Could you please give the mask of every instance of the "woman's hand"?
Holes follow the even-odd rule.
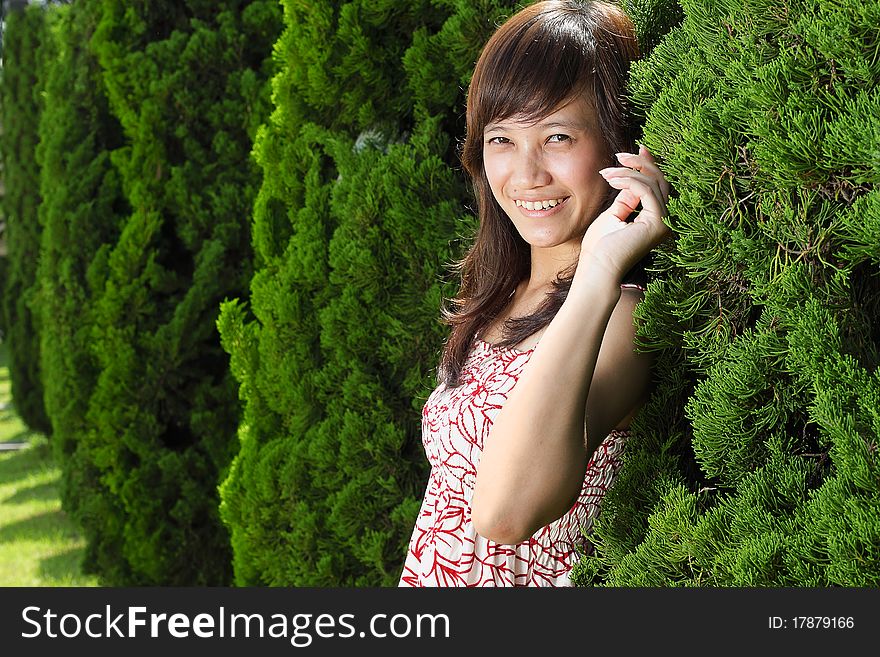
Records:
[[[607,168],[600,171],[610,186],[620,191],[609,208],[603,212],[590,224],[583,238],[578,268],[598,266],[618,283],[628,271],[652,249],[672,234],[663,221],[667,213],[666,207],[670,186],[647,149],[641,145],[638,154],[624,153],[617,154],[617,160],[624,166]],[[641,209],[632,222],[625,221],[640,205]]]

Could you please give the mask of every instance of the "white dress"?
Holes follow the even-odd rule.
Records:
[[[515,545],[499,544],[485,539],[474,531],[470,510],[477,469],[484,441],[496,415],[516,383],[533,350],[503,349],[479,339],[463,365],[459,386],[452,389],[441,383],[432,393],[423,408],[422,419],[423,442],[431,467],[429,481],[409,546],[399,585],[404,587],[515,586],[571,586],[569,571],[588,545],[584,534],[599,511],[600,502],[613,481],[621,463],[622,450],[629,431],[612,431],[597,448],[588,465],[580,495],[573,507],[562,517],[539,530],[530,539]]]

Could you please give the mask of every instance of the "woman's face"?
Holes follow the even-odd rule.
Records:
[[[524,240],[534,248],[548,248],[564,246],[578,250],[585,231],[596,216],[610,188],[598,171],[609,164],[607,149],[598,132],[592,109],[584,98],[577,98],[536,121],[516,116],[488,124],[484,130],[483,157],[485,171],[495,199],[511,220]]]

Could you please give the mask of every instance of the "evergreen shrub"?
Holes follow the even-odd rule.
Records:
[[[632,586],[877,586],[880,582],[880,284],[880,203],[876,184],[880,178],[880,68],[876,36],[880,5],[852,0],[779,2],[744,0],[719,3],[682,0],[684,22],[661,39],[648,58],[634,67],[631,91],[645,117],[645,144],[656,154],[678,195],[671,201],[669,222],[676,238],[658,251],[656,276],[638,310],[642,346],[659,351],[657,390],[637,421],[621,475],[606,499],[593,532],[596,554],[579,562],[574,579],[581,585]]]
[[[220,327],[245,406],[240,451],[221,491],[221,513],[232,534],[236,583],[243,585],[337,586],[383,586],[396,584],[426,481],[427,464],[421,443],[420,410],[433,386],[445,329],[439,322],[441,298],[454,294],[455,280],[447,266],[463,254],[463,239],[475,226],[457,154],[457,141],[463,134],[464,91],[480,48],[499,20],[512,9],[511,3],[415,0],[403,3],[392,0],[323,1],[308,4],[285,3],[285,30],[275,49],[280,69],[274,81],[274,112],[258,136],[255,152],[264,173],[255,208],[254,242],[258,264],[251,287],[251,303],[230,300],[221,312]]]
[[[115,244],[123,218],[131,212],[122,192],[120,176],[110,160],[110,153],[123,145],[121,128],[109,110],[98,62],[88,45],[100,15],[96,3],[77,3],[57,8],[58,18],[52,23],[51,34],[55,55],[47,66],[44,109],[40,117],[38,155],[42,201],[39,210],[42,239],[33,308],[40,320],[40,355],[45,404],[52,425],[53,445],[62,473],[62,505],[73,518],[97,518],[113,513],[101,497],[100,471],[79,440],[91,429],[86,416],[99,374],[98,358],[93,347],[94,309],[97,294],[103,289],[105,263],[111,244]]]
[[[43,107],[42,92],[44,81],[44,44],[46,37],[47,11],[39,5],[11,11],[5,18],[2,76],[0,87],[0,121],[3,127],[0,142],[4,189],[2,214],[5,222],[4,236],[7,252],[2,291],[3,339],[7,344],[12,398],[17,413],[29,428],[47,434],[52,432],[44,404],[40,367],[40,344],[37,319],[30,305],[36,280],[41,231],[38,216],[40,201],[40,175],[36,155],[40,114]]]
[[[98,60],[111,113],[121,124],[124,143],[118,148],[104,141],[121,184],[124,202],[112,203],[113,187],[99,187],[104,159],[84,151],[84,161],[94,163],[92,184],[108,193],[100,210],[120,217],[86,273],[88,306],[93,362],[82,356],[97,372],[70,472],[68,496],[76,497],[77,518],[86,532],[88,566],[108,585],[224,585],[231,579],[229,537],[219,520],[217,486],[232,458],[239,413],[233,379],[216,331],[219,304],[225,297],[245,295],[253,268],[248,223],[259,174],[249,157],[254,134],[268,109],[269,54],[280,24],[280,9],[274,0],[232,1],[211,4],[197,1],[136,3],[102,0],[91,46]]]

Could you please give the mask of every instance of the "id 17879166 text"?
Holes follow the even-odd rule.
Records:
[[[790,617],[768,616],[768,629],[853,629],[855,625],[854,617],[850,616],[792,616]]]

